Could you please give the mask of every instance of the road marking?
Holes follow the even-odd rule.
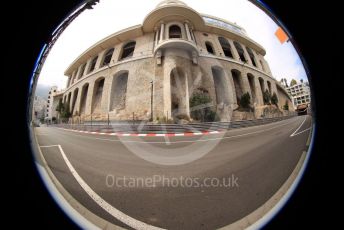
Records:
[[[175,133],[175,136],[184,136],[184,133]]]
[[[298,135],[304,132],[309,130],[310,128],[305,129],[307,130],[300,131],[298,134],[298,132],[305,122],[307,118],[307,116],[305,116],[305,118],[298,128],[289,136],[292,137],[293,137]]]
[[[236,135],[232,136],[227,136],[216,138],[202,139],[196,140],[192,140],[172,141],[168,142],[172,144],[183,143],[202,142],[211,141],[215,141],[223,139],[230,139],[238,137],[247,136],[252,134],[256,134],[272,130],[273,129],[288,125],[292,123],[294,123],[294,120],[290,122],[281,124],[267,129],[241,134]],[[152,144],[166,144],[166,142],[164,141],[151,141],[147,142],[143,141],[135,141],[125,140],[115,139],[99,138],[74,134],[75,135],[94,140],[98,140],[114,142],[133,143]],[[180,136],[186,136],[182,132]],[[175,134],[175,136],[179,136],[178,134]],[[151,134],[155,136],[157,134]],[[195,135],[191,135],[189,136],[193,136]]]
[[[308,128],[295,134],[292,136],[290,137],[293,137],[303,133],[311,129],[311,128],[312,127]]]
[[[102,208],[111,215],[122,222],[131,227],[135,229],[140,229],[144,230],[149,229],[154,229],[158,230],[159,229],[164,229],[162,228],[156,227],[135,219],[129,216],[112,206],[102,198],[94,191],[92,189],[81,177],[68,159],[61,146],[62,145],[55,145],[53,146],[49,146],[50,147],[54,147],[58,146],[62,156],[70,171],[79,184],[90,197]]]
[[[56,147],[60,145],[49,145],[47,146],[38,146],[41,148],[45,148]]]

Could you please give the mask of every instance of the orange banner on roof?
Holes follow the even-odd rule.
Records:
[[[285,32],[283,31],[281,27],[279,27],[275,33],[276,36],[279,40],[282,45],[284,42],[285,42],[289,40],[289,38]]]

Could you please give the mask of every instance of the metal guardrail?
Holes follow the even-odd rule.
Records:
[[[93,132],[114,133],[112,132],[139,133],[177,133],[210,131],[229,130],[239,128],[261,125],[284,120],[291,118],[296,116],[294,114],[293,116],[289,116],[270,118],[266,118],[251,120],[247,120],[227,122],[212,122],[200,123],[178,124],[128,124],[130,123],[123,124],[119,123],[111,124],[100,124],[98,121],[98,124],[57,124],[52,126],[69,129],[85,131]]]

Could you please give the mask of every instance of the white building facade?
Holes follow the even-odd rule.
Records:
[[[271,94],[275,93],[279,100],[278,108],[282,107],[286,101],[292,105],[291,99],[283,87],[278,84],[272,75],[268,64],[264,57],[266,53],[264,48],[248,37],[245,30],[236,24],[208,15],[200,14],[181,1],[171,0],[162,2],[146,16],[142,25],[134,26],[116,33],[98,42],[83,53],[66,69],[65,74],[68,78],[67,87],[63,95],[63,102],[69,105],[73,116],[77,116],[82,119],[106,120],[109,116],[110,120],[128,120],[134,116],[140,120],[157,119],[164,117],[175,119],[180,116],[191,118],[189,100],[195,92],[201,91],[209,95],[212,100],[211,109],[217,114],[221,121],[230,121],[239,105],[242,94],[249,93],[251,97],[251,105],[255,109],[257,118],[264,105],[263,98],[263,92],[268,90]]]
[[[64,92],[65,91],[58,91],[58,90],[57,86],[53,86],[49,91],[47,99],[46,111],[45,120],[48,123],[52,123],[54,119],[58,119],[59,115],[56,109],[60,100],[62,103],[62,99]]]
[[[310,105],[311,101],[311,97],[309,84],[306,82],[300,82],[292,86],[286,87],[287,92],[292,96],[293,102],[294,107],[296,108],[300,105]]]

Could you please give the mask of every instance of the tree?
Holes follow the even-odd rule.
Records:
[[[60,113],[61,113],[64,107],[63,102],[62,104],[62,100],[59,100],[59,102],[56,108],[56,111]]]
[[[250,108],[250,102],[251,104],[250,100],[251,98],[249,93],[247,92],[241,96],[240,101],[240,106],[243,108]]]
[[[62,101],[59,101],[59,103],[57,107],[56,106],[56,111],[59,112],[60,116],[63,121],[65,121],[69,118],[70,118],[72,114],[71,113],[69,108],[69,106],[70,108],[69,103],[62,103]]]
[[[208,121],[214,121],[216,116],[215,112],[211,110],[209,104],[213,101],[210,97],[207,92],[201,91],[199,92],[195,92],[190,99],[189,102],[191,110],[191,117],[196,120],[203,121],[201,122]]]
[[[269,105],[271,100],[271,96],[270,92],[266,89],[263,94],[263,101],[265,105]]]
[[[272,96],[271,97],[271,103],[274,105],[278,106],[278,98],[275,92],[274,92]]]
[[[290,86],[296,85],[297,83],[298,82],[294,79],[292,79],[290,83]]]
[[[286,100],[284,105],[283,108],[285,110],[289,110],[289,105],[287,100]]]

